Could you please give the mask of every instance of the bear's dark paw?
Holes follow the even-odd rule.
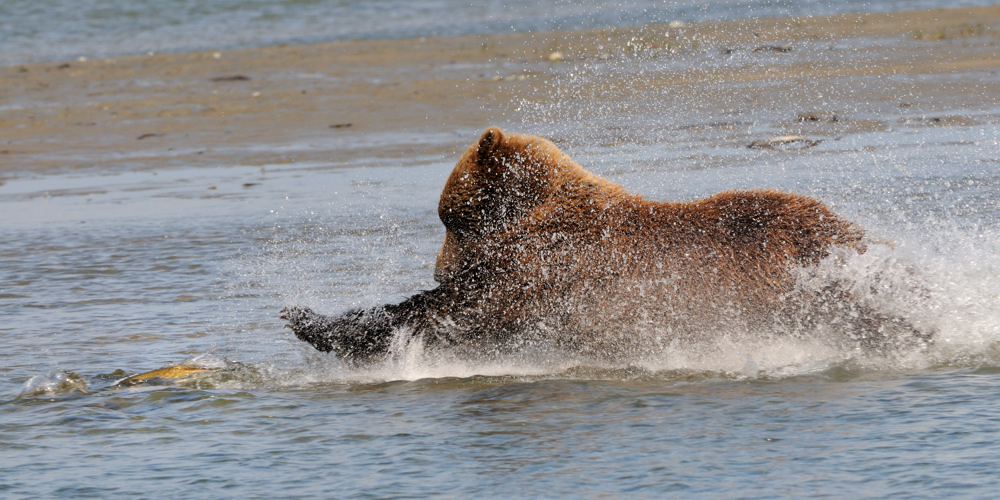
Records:
[[[857,342],[860,347],[873,352],[885,353],[917,349],[922,350],[934,345],[936,329],[919,326],[902,317],[879,312],[866,308],[861,308],[858,317],[853,319],[853,323],[846,323],[845,330],[849,338]]]
[[[324,352],[330,352],[336,348],[336,336],[329,318],[318,314],[309,309],[296,306],[282,308],[280,318],[287,321],[286,328],[292,329],[297,338],[308,343],[318,350]]]

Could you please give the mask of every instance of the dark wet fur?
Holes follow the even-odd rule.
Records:
[[[771,190],[729,191],[691,202],[658,202],[646,200],[584,170],[550,142],[534,136],[508,134],[491,127],[460,159],[444,188],[438,213],[447,231],[434,275],[441,285],[398,303],[326,317],[304,308],[290,307],[282,316],[299,339],[345,360],[366,362],[387,355],[395,335],[416,335],[429,347],[466,347],[487,352],[542,341],[563,349],[621,360],[665,339],[711,341],[712,331],[746,331],[751,336],[842,333],[847,340],[873,350],[925,342],[930,337],[901,318],[881,313],[845,291],[796,293],[795,268],[815,268],[835,246],[849,252],[865,252],[864,231],[813,198]]]
[[[324,352],[333,352],[342,359],[359,360],[368,360],[387,352],[397,322],[382,307],[369,310],[352,310],[336,317],[320,315],[308,308],[289,307],[282,310],[281,319],[288,321],[287,327],[292,329],[299,339],[308,343],[318,350]]]

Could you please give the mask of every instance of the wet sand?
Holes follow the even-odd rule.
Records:
[[[707,116],[734,107],[789,106],[802,112],[788,115],[786,133],[810,126],[817,135],[873,130],[897,124],[912,126],[960,125],[967,119],[948,110],[995,109],[1000,91],[1000,5],[982,8],[788,19],[766,19],[693,25],[397,41],[363,41],[231,51],[149,55],[111,59],[18,65],[0,68],[0,166],[0,180],[80,168],[115,172],[202,165],[259,165],[303,162],[340,163],[358,159],[409,156],[462,147],[474,138],[471,131],[496,123],[532,123],[531,117],[517,116],[520,99],[560,104],[560,88],[577,67],[595,68],[621,60],[696,60],[690,64],[628,65],[630,72],[609,71],[579,83],[574,95],[605,101],[629,88],[631,98],[668,87],[677,95],[700,96],[687,127],[712,126]],[[865,116],[849,122],[837,117],[838,110],[863,108]],[[733,56],[754,64],[712,64]],[[603,93],[611,81],[617,91]],[[420,140],[420,135],[436,135],[434,140]],[[818,47],[837,57],[822,56]]]

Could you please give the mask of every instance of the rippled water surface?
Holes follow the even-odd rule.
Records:
[[[981,368],[926,373],[863,376],[845,369],[773,380],[736,380],[722,375],[579,370],[545,377],[474,377],[371,383],[302,380],[287,386],[272,380],[269,387],[249,387],[105,389],[92,394],[25,398],[5,406],[3,477],[7,493],[35,492],[65,496],[143,495],[169,488],[193,497],[249,496],[561,496],[697,494],[728,497],[797,496],[982,495],[998,487],[995,471],[997,421],[992,403],[999,395],[996,369]]]
[[[7,0],[0,4],[0,63],[9,64],[33,61],[104,57],[135,54],[258,47],[284,43],[308,43],[352,39],[411,38],[425,36],[451,36],[621,26],[638,26],[651,23],[686,22],[832,14],[848,12],[885,12],[985,5],[994,3],[989,0],[763,0],[672,0],[619,0],[611,3],[579,0],[518,0],[475,2],[461,0],[217,0],[209,2],[179,0]]]
[[[915,310],[903,295],[900,313],[934,322],[940,330],[937,344],[927,351],[883,358],[788,341],[761,345],[730,343],[705,352],[680,351],[617,366],[597,366],[572,358],[519,356],[485,363],[405,352],[371,369],[350,369],[294,340],[276,317],[281,305],[300,302],[329,312],[397,300],[430,285],[434,255],[443,235],[435,214],[436,198],[455,157],[418,158],[397,166],[342,168],[336,165],[245,167],[83,176],[14,180],[0,187],[5,220],[0,247],[4,349],[0,350],[0,441],[4,450],[0,486],[6,495],[143,495],[172,488],[194,497],[250,495],[315,496],[500,495],[529,496],[692,493],[710,496],[959,494],[981,496],[997,487],[995,456],[1000,448],[998,318],[998,236],[997,121],[984,112],[975,127],[900,127],[865,140],[883,144],[879,149],[827,143],[806,154],[777,155],[736,148],[726,167],[696,171],[630,160],[626,148],[590,148],[578,156],[630,188],[654,197],[689,199],[723,188],[767,185],[821,195],[846,215],[897,243],[855,258],[845,272],[859,281],[877,271],[903,283],[892,271],[901,260],[920,267],[932,298],[930,309]],[[184,361],[209,370],[175,381],[115,385],[128,375]],[[690,144],[656,144],[658,155],[688,155]],[[457,152],[477,131],[455,138]],[[872,178],[857,172],[877,168]]]
[[[216,497],[400,497],[693,496],[739,498],[827,496],[990,497],[1000,486],[996,473],[1000,437],[1000,107],[947,102],[840,106],[838,123],[809,130],[823,142],[797,152],[747,149],[750,140],[815,126],[791,124],[803,101],[745,103],[769,82],[750,84],[729,103],[665,92],[634,113],[582,103],[568,90],[588,84],[586,76],[566,76],[566,96],[512,103],[504,127],[546,133],[592,171],[652,199],[693,200],[728,188],[779,188],[819,197],[881,241],[864,254],[824,263],[820,272],[853,285],[852,292],[938,334],[927,349],[880,354],[790,338],[748,339],[723,331],[704,332],[717,342],[640,356],[614,365],[545,350],[476,361],[404,345],[386,362],[365,368],[350,368],[296,340],[277,317],[282,306],[300,303],[328,313],[392,302],[433,286],[433,265],[444,234],[436,212],[440,190],[460,152],[482,132],[478,129],[406,134],[402,141],[420,140],[418,151],[445,151],[408,157],[326,162],[253,166],[221,164],[215,167],[2,174],[0,198],[0,497],[163,496]],[[180,364],[186,376],[138,381],[126,377]],[[581,126],[573,118],[582,106],[592,119]],[[677,64],[704,64],[694,53]],[[613,70],[632,71],[628,59]]]

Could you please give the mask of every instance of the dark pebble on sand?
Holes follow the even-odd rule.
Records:
[[[248,81],[251,79],[244,75],[229,75],[216,77],[211,78],[211,81],[216,82],[227,82],[244,81]]]
[[[786,53],[792,51],[792,46],[788,45],[766,45],[764,46],[760,46],[753,49],[753,53],[764,52],[771,52]]]
[[[835,123],[839,121],[839,117],[835,113],[812,112],[807,113],[799,113],[797,116],[797,121],[802,123],[809,122],[822,122]]]

